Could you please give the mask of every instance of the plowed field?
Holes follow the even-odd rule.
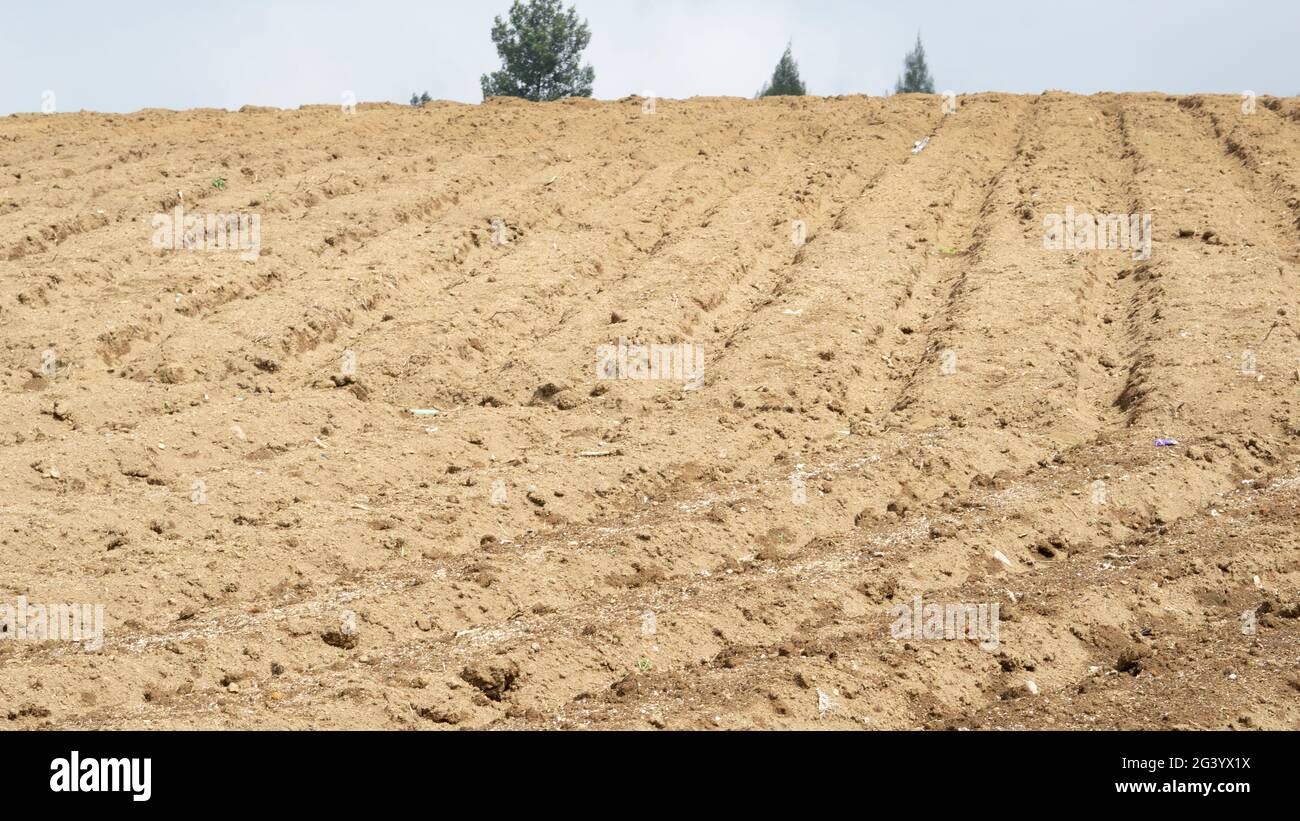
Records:
[[[106,615],[101,648],[65,641],[0,640],[0,721],[22,728],[1300,728],[1300,100],[1265,99],[1248,115],[1237,97],[969,95],[948,115],[937,97],[641,100],[339,108],[30,115],[0,118],[0,603],[102,603]],[[1044,247],[1045,223],[1065,213],[1151,215],[1150,252]],[[157,215],[256,214],[261,231],[253,254],[158,242]],[[895,605],[998,604],[998,641],[897,634]],[[621,341],[703,353],[703,379],[604,379],[600,358]]]

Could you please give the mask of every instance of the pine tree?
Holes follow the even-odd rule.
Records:
[[[757,95],[758,98],[773,96],[802,96],[806,94],[805,84],[801,80],[797,64],[792,56],[792,46],[788,44],[774,71],[772,78],[762,88]]]
[[[919,34],[914,49],[905,58],[903,75],[896,84],[895,93],[924,93],[931,94],[935,93],[935,85],[926,62],[925,53]]]
[[[534,101],[551,101],[570,96],[587,98],[592,95],[595,73],[591,65],[581,65],[582,53],[591,40],[586,20],[580,21],[574,7],[564,10],[561,0],[514,0],[508,15],[508,22],[497,16],[490,34],[502,62],[502,69],[480,79],[484,98],[495,96],[518,97]]]
[[[410,105],[413,107],[419,107],[432,101],[432,99],[427,91],[418,95],[413,93],[410,100]]]

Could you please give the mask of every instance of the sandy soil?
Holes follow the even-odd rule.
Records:
[[[0,496],[0,601],[103,603],[108,625],[99,651],[66,642],[0,641],[0,724],[18,728],[1300,728],[1300,100],[1265,100],[1248,116],[1237,97],[967,96],[949,117],[937,97],[657,101],[522,103],[268,110],[21,115],[0,119]],[[1119,251],[1043,250],[1043,219],[1065,210],[1154,215],[1150,261]],[[894,637],[890,608],[920,595],[925,603],[999,603],[1000,644]],[[704,383],[597,379],[597,349],[623,339],[704,346]],[[153,245],[155,213],[250,213],[261,217],[261,256]]]

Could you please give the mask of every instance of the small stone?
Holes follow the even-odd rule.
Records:
[[[349,631],[339,628],[335,628],[321,633],[321,637],[324,642],[329,645],[341,649],[348,650],[353,649],[359,645],[359,634],[355,630]]]
[[[497,661],[483,661],[467,666],[462,670],[460,678],[478,689],[492,701],[501,701],[507,691],[511,689],[520,675],[520,668],[516,662],[509,660]]]
[[[830,696],[819,688],[816,689],[818,701],[818,715],[819,719],[823,719],[826,713],[835,709],[835,705]]]

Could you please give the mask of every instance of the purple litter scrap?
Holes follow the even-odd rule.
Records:
[[[1162,438],[1155,441],[1155,447],[1171,447],[1176,446],[1180,443],[1173,439],[1166,439]]]

